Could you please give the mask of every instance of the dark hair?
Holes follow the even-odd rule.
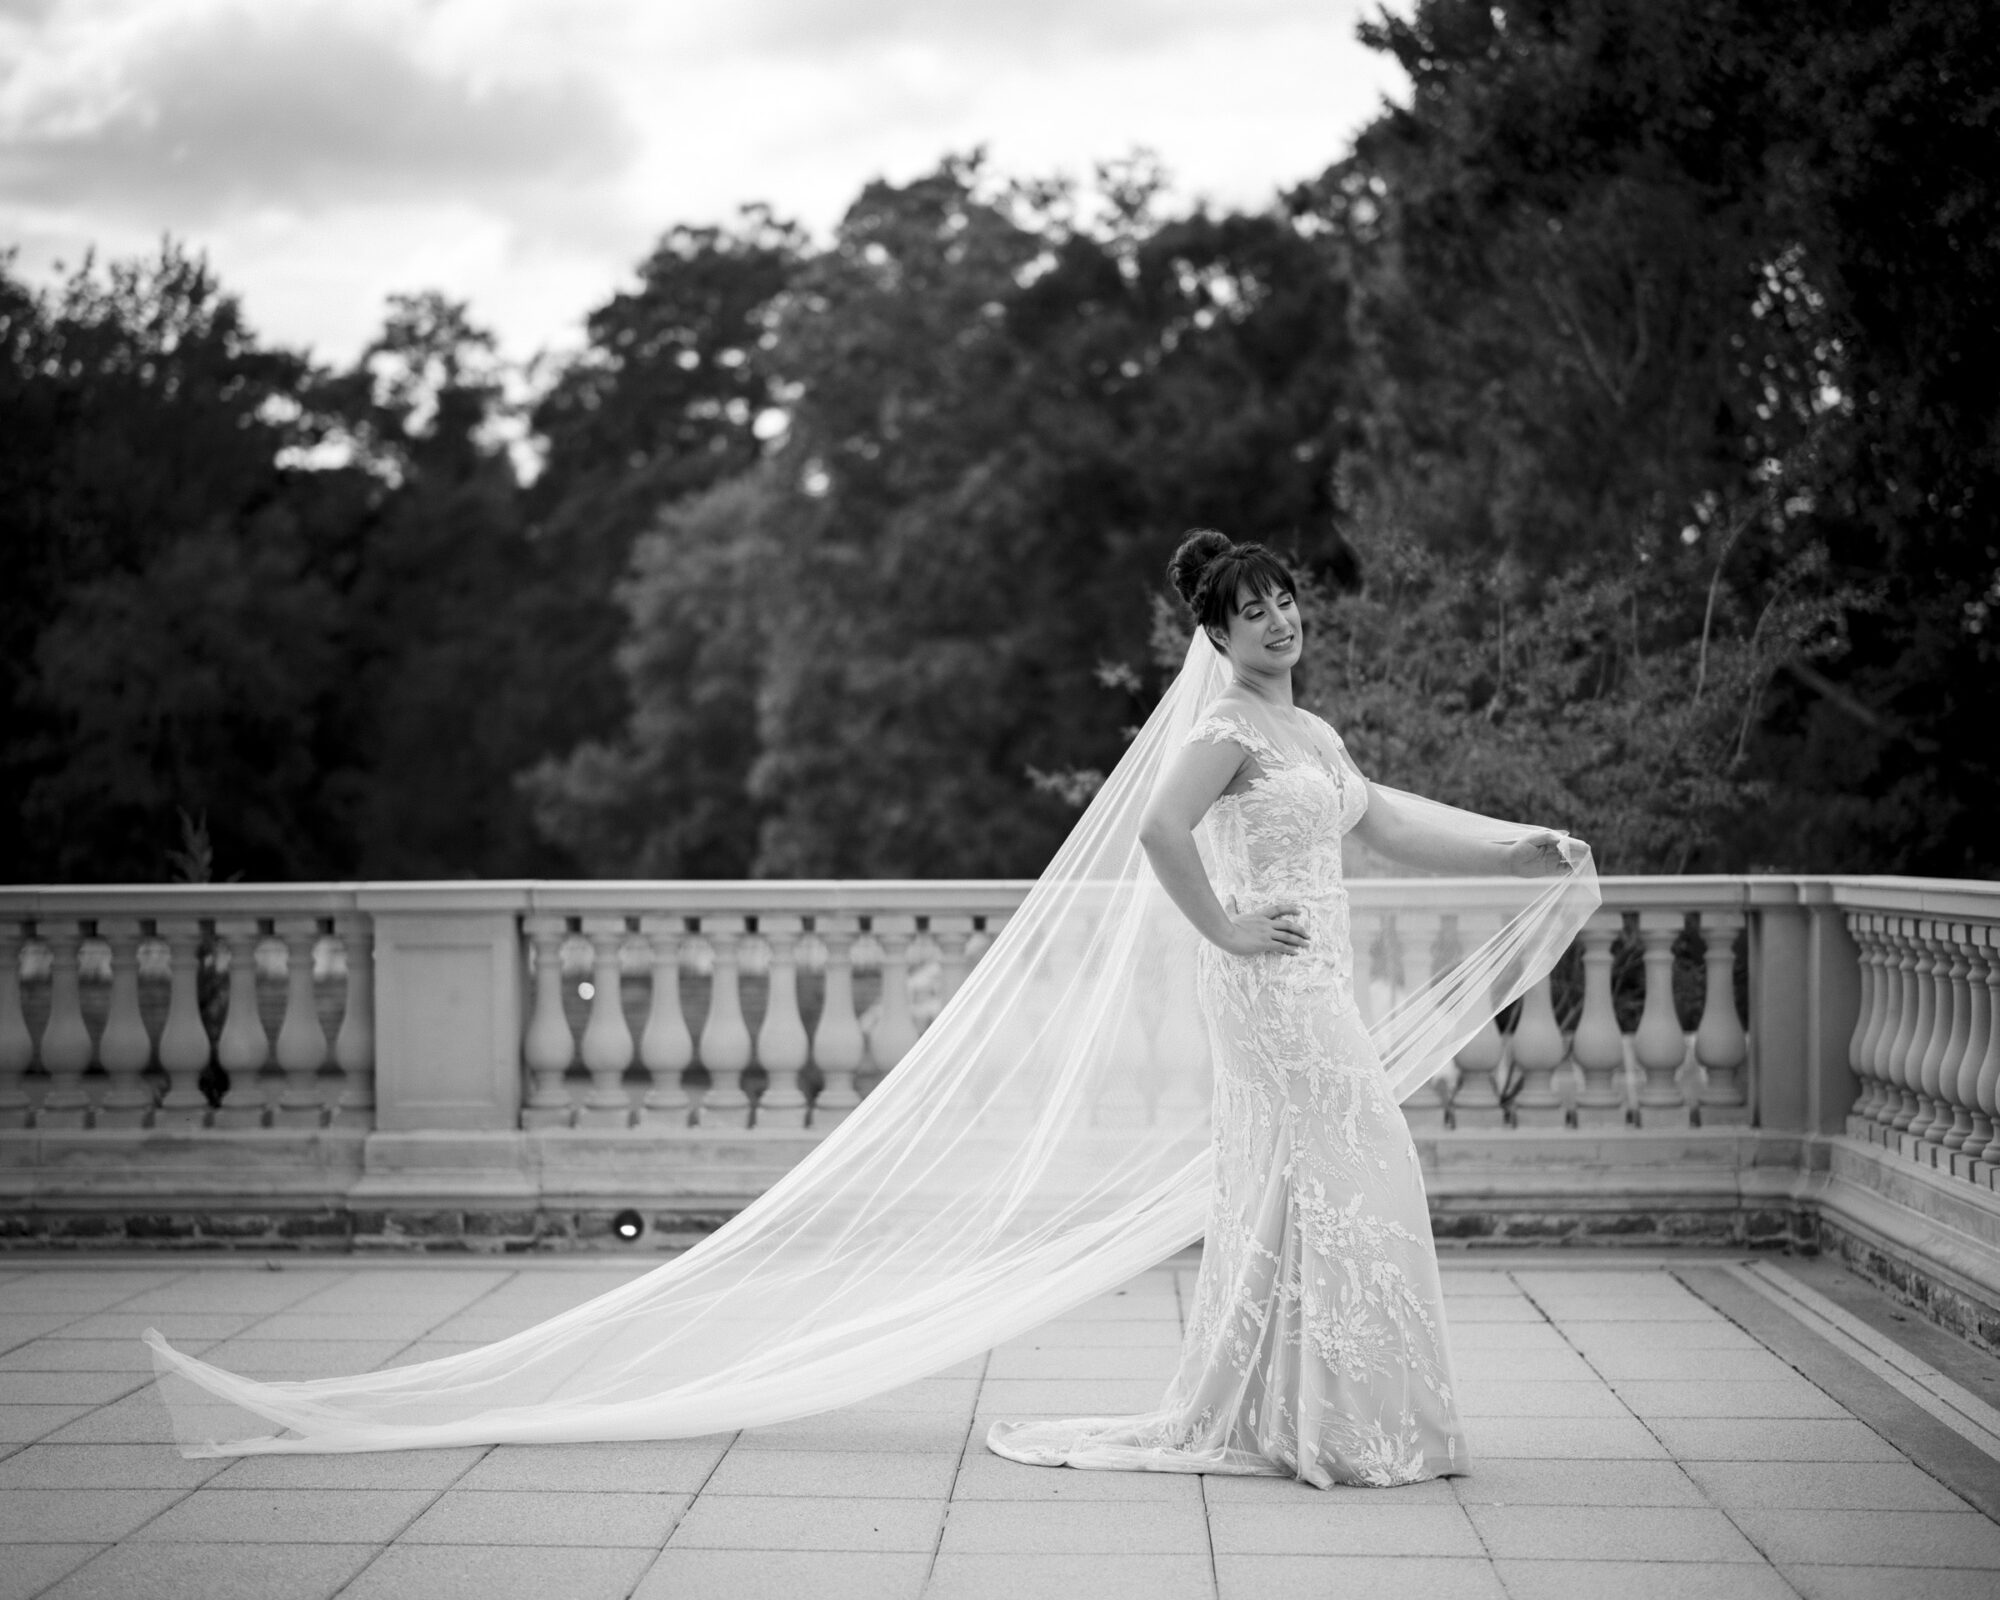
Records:
[[[1261,543],[1236,544],[1218,530],[1196,529],[1186,534],[1169,565],[1169,577],[1201,629],[1226,628],[1240,592],[1246,584],[1254,594],[1281,593],[1296,596],[1296,584],[1289,569]]]

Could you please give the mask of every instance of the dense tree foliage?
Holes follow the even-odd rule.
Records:
[[[379,340],[344,372],[259,344],[207,268],[183,254],[82,272],[41,295],[0,271],[0,504],[11,582],[0,586],[0,857],[10,878],[162,877],[187,817],[205,817],[222,875],[1033,873],[1042,865],[1182,647],[1159,577],[1180,530],[1207,523],[1295,551],[1308,581],[1307,691],[1379,778],[1465,805],[1573,826],[1614,870],[1812,869],[1992,873],[2000,610],[2000,20],[1979,0],[1896,8],[1881,0],[1425,0],[1364,30],[1412,82],[1339,162],[1259,213],[1183,208],[1144,159],[1107,166],[1089,186],[1007,179],[962,158],[909,185],[870,184],[825,242],[753,208],[725,228],[676,228],[589,320],[583,349],[532,375],[509,374],[465,309],[431,294],[393,300]]]

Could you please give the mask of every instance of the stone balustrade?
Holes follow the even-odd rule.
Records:
[[[666,1238],[711,1226],[776,1180],[895,1067],[1019,905],[1026,882],[489,883],[0,889],[0,1178],[9,1235],[29,1242],[146,1239],[516,1248],[600,1234],[614,1211],[634,1207]],[[1951,1306],[2000,1305],[2000,885],[1922,880],[1771,877],[1607,878],[1602,906],[1554,972],[1491,1022],[1407,1105],[1441,1239],[1829,1241],[1884,1278],[1906,1268]],[[1357,1003],[1378,1018],[1483,931],[1472,886],[1354,882]],[[1107,1121],[1151,1116],[1182,1066],[1159,1054]]]

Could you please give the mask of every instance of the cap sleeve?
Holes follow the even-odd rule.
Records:
[[[1187,735],[1184,744],[1203,742],[1233,742],[1268,768],[1284,764],[1282,758],[1267,738],[1243,719],[1226,713],[1212,713],[1200,719]]]

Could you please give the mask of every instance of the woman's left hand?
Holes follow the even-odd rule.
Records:
[[[1562,835],[1548,830],[1539,830],[1514,840],[1507,848],[1508,869],[1514,876],[1528,878],[1562,875],[1570,870],[1561,848]]]

